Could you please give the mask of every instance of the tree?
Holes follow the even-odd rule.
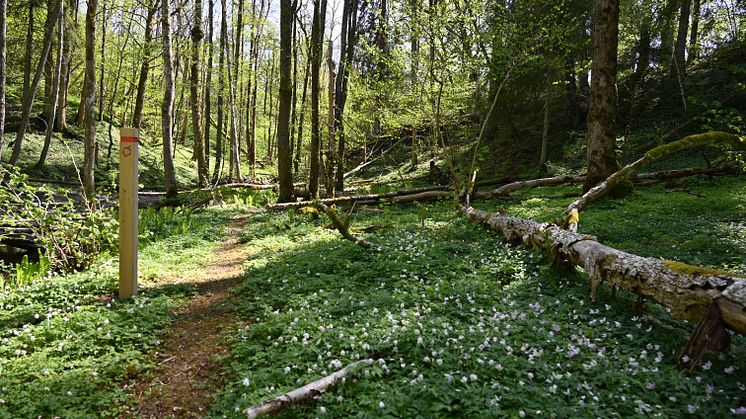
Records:
[[[618,170],[619,166],[615,152],[616,139],[615,132],[615,123],[617,99],[616,85],[618,36],[619,0],[597,0],[593,36],[593,52],[590,105],[588,120],[587,145],[588,173],[582,190],[586,191]]]
[[[277,130],[278,136],[277,142],[278,146],[278,169],[279,191],[278,202],[289,202],[293,199],[292,165],[290,147],[290,110],[292,98],[291,76],[292,64],[292,29],[295,11],[291,0],[281,0],[280,7],[280,59],[279,70],[280,74],[278,122]]]
[[[337,133],[338,148],[337,153],[336,183],[335,188],[340,191],[344,191],[344,173],[345,151],[346,141],[343,122],[345,105],[347,100],[349,80],[349,72],[352,65],[352,61],[354,54],[355,43],[357,36],[357,18],[358,0],[345,0],[344,3],[339,67],[336,85],[336,94],[334,110],[335,114],[334,126]],[[413,63],[412,76],[416,78],[416,67]],[[413,36],[412,46],[416,51],[417,43],[413,40],[417,38]],[[413,156],[413,163],[416,164],[416,152]],[[413,138],[417,137],[413,130]]]
[[[217,121],[216,144],[215,165],[213,175],[213,183],[219,182],[223,161],[223,141],[224,133],[223,129],[224,109],[225,70],[224,72],[226,53],[227,27],[226,8],[225,4],[226,0],[221,0],[221,18],[220,41],[220,53],[218,69],[218,76]]]
[[[162,129],[163,145],[164,175],[166,192],[166,196],[170,197],[174,196],[178,193],[175,175],[173,157],[173,114],[175,84],[173,70],[171,36],[170,13],[169,0],[161,0],[161,6],[162,34],[164,69],[164,97],[162,105],[161,125]]]
[[[198,94],[199,84],[200,46],[201,41],[204,36],[202,29],[202,0],[195,0],[194,25],[191,32],[192,40],[192,59],[190,73],[190,97],[193,137],[193,143],[197,160],[198,184],[202,187],[207,186],[207,168],[205,164],[205,155],[203,147],[204,143],[201,124],[199,93]]]
[[[313,197],[318,197],[318,185],[320,170],[320,109],[319,111],[321,90],[320,83],[320,70],[323,47],[323,41],[325,22],[326,8],[327,4],[326,0],[314,0],[313,22],[311,36],[311,134],[310,159],[309,194]]]
[[[0,161],[3,153],[4,143],[5,107],[6,103],[5,99],[6,93],[7,57],[7,0],[0,0]]]
[[[672,71],[676,72],[680,76],[684,74],[686,61],[685,57],[690,14],[692,0],[680,0],[680,9],[678,31],[676,41],[674,48],[674,64],[672,67]]]
[[[153,30],[153,25],[156,13],[158,9],[160,0],[152,0],[147,10],[144,25],[143,54],[141,61],[135,102],[135,106],[132,123],[135,128],[141,128],[142,124],[142,116],[145,103],[145,98],[147,83],[149,72],[152,46]]]
[[[96,31],[95,18],[97,10],[98,0],[88,0],[87,6],[85,32],[86,33],[85,50],[85,72],[83,104],[83,113],[85,117],[84,164],[83,179],[85,196],[89,201],[94,199],[95,195],[95,185],[94,170],[97,146],[96,133],[96,124],[94,111],[96,92],[96,74],[95,51],[95,43]]]
[[[62,69],[64,41],[64,0],[60,0],[59,5],[60,9],[59,13],[60,17],[58,20],[58,51],[56,64],[54,67],[54,74],[49,74],[53,79],[53,83],[51,89],[50,103],[51,107],[48,112],[44,143],[39,159],[36,165],[37,169],[43,168],[50,148],[52,135],[54,128],[54,119],[57,114],[58,99]]]
[[[21,154],[24,137],[29,124],[34,101],[36,97],[39,83],[43,74],[46,63],[53,42],[55,24],[59,16],[61,8],[61,0],[57,0],[48,11],[45,26],[44,39],[40,59],[33,79],[23,93],[22,106],[22,113],[20,125],[18,129],[12,154],[9,163],[11,166],[16,165]],[[31,59],[27,57],[27,60]]]

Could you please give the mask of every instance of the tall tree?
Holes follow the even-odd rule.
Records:
[[[674,48],[674,65],[672,66],[672,70],[678,72],[679,76],[685,74],[685,68],[686,60],[685,62],[687,39],[691,6],[691,0],[680,0],[680,10],[677,36]]]
[[[323,42],[327,1],[325,0],[314,0],[313,22],[311,34],[311,127],[310,164],[309,192],[311,197],[317,197],[320,168],[320,112],[319,108],[320,102],[320,72],[321,60],[323,49]]]
[[[58,51],[56,64],[51,75],[53,82],[51,88],[50,107],[47,117],[47,125],[45,135],[44,144],[38,161],[36,165],[37,170],[43,168],[50,148],[52,136],[54,128],[54,119],[56,115],[56,108],[58,104],[58,99],[62,69],[64,41],[64,0],[60,0],[59,5],[60,9],[59,13],[60,17],[58,20]]]
[[[6,105],[5,96],[6,96],[7,54],[7,0],[0,0],[0,161],[2,158],[4,142],[5,109]]]
[[[278,169],[279,191],[278,202],[287,202],[293,199],[292,167],[290,147],[290,110],[292,97],[291,82],[292,58],[292,29],[295,11],[291,0],[281,0],[280,5],[280,61],[279,68],[280,72],[278,126]]]
[[[48,11],[45,26],[44,39],[40,59],[33,79],[23,93],[22,104],[22,113],[20,125],[18,129],[12,154],[9,161],[10,165],[16,165],[21,153],[24,137],[27,130],[31,114],[39,83],[43,74],[46,63],[53,42],[55,24],[59,18],[59,13],[61,1],[57,0]]]
[[[151,0],[147,10],[144,25],[144,32],[143,47],[144,53],[141,59],[140,69],[132,124],[136,128],[141,128],[142,124],[142,116],[145,103],[145,97],[151,57],[152,52],[153,26],[155,15],[158,9],[160,0]]]
[[[334,125],[335,123],[336,138],[338,143],[335,188],[340,191],[344,191],[344,173],[345,151],[346,140],[343,121],[345,108],[348,92],[349,76],[349,72],[354,54],[354,49],[357,36],[357,18],[358,0],[345,0],[344,2],[341,38],[340,58],[338,74],[336,85],[336,94],[334,107],[335,113]],[[413,76],[416,80],[416,67],[413,63]],[[417,44],[413,39],[412,46],[416,48]],[[416,165],[416,154],[413,155],[414,163]],[[413,139],[417,135],[413,133]]]
[[[690,34],[689,47],[688,62],[690,62],[697,58],[699,50],[698,43],[700,15],[701,0],[693,0],[693,5],[691,23],[691,29]]]
[[[334,50],[332,40],[329,38],[327,51],[328,81],[327,92],[328,96],[327,111],[327,144],[325,185],[328,196],[334,196],[335,178],[336,159],[335,115],[335,91],[337,74],[334,61],[332,55]]]
[[[616,138],[615,131],[615,124],[617,100],[616,85],[618,37],[619,0],[597,0],[594,20],[593,47],[590,106],[588,118],[587,146],[588,172],[583,189],[586,191],[619,169],[615,151]]]
[[[164,73],[164,97],[162,105],[162,119],[161,123],[163,142],[164,177],[166,192],[166,196],[174,196],[178,193],[175,175],[173,157],[173,115],[175,83],[174,76],[174,69],[172,55],[170,13],[169,0],[161,0],[161,15],[162,25],[161,25],[163,49]]]
[[[96,23],[95,19],[97,11],[98,0],[88,0],[87,5],[85,32],[85,72],[83,104],[83,110],[85,126],[84,153],[84,164],[83,179],[85,196],[90,201],[95,198],[95,185],[94,170],[97,146],[96,133],[96,124],[94,111],[96,92],[96,68],[95,57]]]
[[[223,165],[223,141],[224,133],[223,129],[224,109],[225,71],[226,46],[227,34],[226,0],[221,0],[220,51],[218,70],[218,78],[217,121],[215,165],[213,175],[213,183],[217,183],[220,178],[222,163]]]
[[[200,43],[204,35],[202,29],[202,0],[195,0],[194,13],[194,25],[191,32],[192,42],[192,57],[190,73],[190,96],[194,150],[196,155],[198,176],[198,184],[202,187],[207,186],[207,168],[205,164],[205,155],[203,147],[204,143],[201,125],[199,90]]]
[[[214,34],[214,0],[208,0],[208,45],[207,52],[208,58],[204,91],[205,111],[204,142],[205,173],[209,176],[210,158],[210,138],[211,104],[212,78],[212,73],[214,50],[213,38]]]

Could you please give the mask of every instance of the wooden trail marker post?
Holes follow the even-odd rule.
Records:
[[[139,130],[134,128],[120,128],[120,164],[119,187],[119,249],[120,253],[119,264],[119,298],[129,298],[137,293],[137,280],[138,272],[137,268],[138,254],[138,162]]]

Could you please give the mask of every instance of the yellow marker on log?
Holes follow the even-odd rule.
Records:
[[[137,268],[138,254],[138,162],[139,130],[134,128],[120,128],[120,165],[119,188],[119,248],[120,252],[119,265],[119,298],[127,298],[136,294],[138,272]]]

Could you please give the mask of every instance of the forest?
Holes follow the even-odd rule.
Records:
[[[0,417],[289,417],[732,417],[746,415],[746,5],[742,0],[53,0],[0,0]]]

